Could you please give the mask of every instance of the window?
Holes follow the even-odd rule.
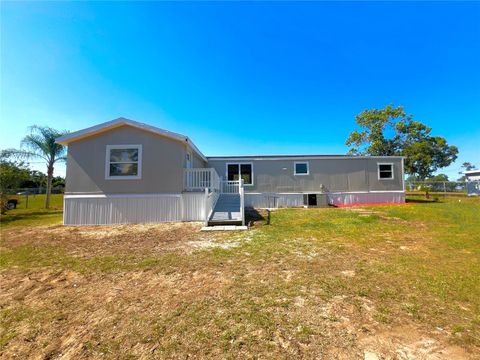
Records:
[[[379,163],[378,166],[378,179],[381,180],[389,180],[394,179],[393,168],[393,164],[389,163]]]
[[[307,162],[295,162],[294,167],[294,175],[309,175],[309,163]]]
[[[118,179],[128,180],[133,179],[141,179],[142,145],[107,145],[106,152],[106,178],[111,180]]]
[[[237,181],[241,178],[244,182],[244,185],[253,185],[253,165],[249,163],[247,164],[236,164],[229,163],[227,166],[227,180],[232,181]]]

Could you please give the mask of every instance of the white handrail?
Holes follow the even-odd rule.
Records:
[[[187,191],[203,191],[206,187],[210,190],[215,189],[219,189],[220,178],[214,168],[190,168],[188,169],[184,169],[184,189]]]
[[[227,194],[234,194],[239,193],[240,183],[240,181],[235,181],[223,180],[219,183],[221,184],[220,187],[222,193]]]
[[[242,226],[245,226],[245,220],[244,201],[244,180],[242,179],[241,178],[239,186],[240,200],[240,210],[242,222]]]
[[[208,188],[205,188],[205,221],[204,219],[205,226],[208,226],[208,222],[212,214],[219,197],[219,192],[217,189],[213,189],[210,193]]]

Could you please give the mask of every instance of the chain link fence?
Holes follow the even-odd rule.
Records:
[[[45,201],[46,187],[39,187],[37,188],[27,188],[13,189],[6,191],[2,195],[2,203],[8,210],[12,210],[18,208],[24,209],[28,209],[34,207],[36,208]],[[64,187],[53,187],[51,193],[55,197],[61,196],[64,191]]]
[[[409,195],[421,195],[427,192],[431,194],[460,196],[473,195],[473,196],[480,195],[480,181],[458,182],[460,181],[406,181],[405,184],[406,190]]]

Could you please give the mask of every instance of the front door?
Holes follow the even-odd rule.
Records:
[[[308,194],[308,206],[317,206],[317,195],[315,194]]]

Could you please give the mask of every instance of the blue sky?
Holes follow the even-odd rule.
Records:
[[[76,130],[122,116],[188,135],[206,155],[297,154],[346,153],[345,139],[355,126],[354,115],[367,108],[382,107],[391,103],[402,105],[419,120],[433,127],[434,134],[443,136],[460,149],[459,161],[442,171],[455,178],[462,161],[480,163],[480,2],[458,3],[303,2],[226,3],[94,2],[49,3],[1,2],[1,121],[0,148],[17,147],[31,124],[47,125],[59,129]],[[56,173],[64,174],[64,166]]]

